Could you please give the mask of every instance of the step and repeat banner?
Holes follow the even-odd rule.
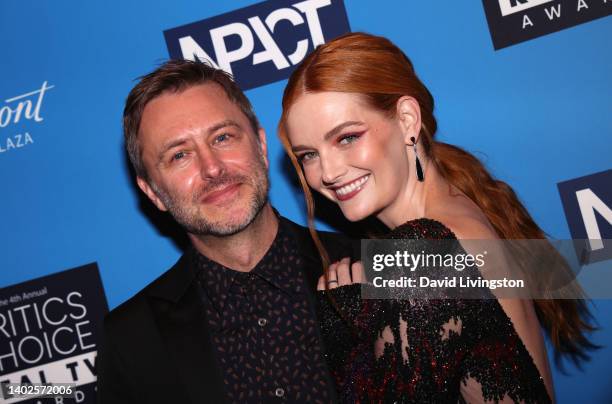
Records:
[[[612,36],[612,1],[602,0],[363,1],[359,0],[181,1],[70,1],[2,0],[0,10],[0,383],[73,383],[77,393],[61,402],[94,403],[96,350],[103,315],[136,293],[175,263],[185,245],[178,229],[139,193],[122,144],[121,118],[124,101],[135,80],[169,58],[203,58],[233,74],[252,102],[268,137],[272,202],[280,213],[299,223],[305,223],[304,205],[276,135],[282,93],[288,76],[314,47],[346,32],[363,31],[388,37],[405,51],[435,98],[440,140],[461,146],[477,155],[496,176],[512,185],[535,219],[552,239],[590,239],[588,248],[599,263],[609,261],[612,233],[612,54],[609,43]],[[592,310],[599,329],[591,337],[600,347],[580,369],[570,363],[552,365],[558,402],[612,402],[612,300],[593,300]],[[53,399],[17,399],[4,397],[2,402],[59,402]],[[321,219],[320,229],[343,228]],[[612,271],[612,261],[601,269]]]

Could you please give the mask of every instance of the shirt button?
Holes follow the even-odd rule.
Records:
[[[267,323],[267,319],[263,318],[260,318],[258,321],[258,325],[262,327],[264,327]]]
[[[284,389],[280,388],[277,388],[275,391],[275,395],[278,397],[283,397],[285,393]]]

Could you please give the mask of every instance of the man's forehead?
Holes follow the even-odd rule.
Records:
[[[206,83],[193,86],[180,91],[166,91],[148,103],[144,108],[139,133],[160,130],[166,130],[176,126],[195,124],[199,126],[212,126],[222,121],[229,119],[233,120],[241,126],[248,127],[248,119],[237,104],[231,101],[222,88],[217,83]]]
[[[219,84],[211,82],[193,85],[176,90],[166,90],[149,102],[145,107],[145,113],[147,109],[154,109],[159,106],[167,107],[177,105],[178,108],[183,108],[186,106],[191,106],[195,108],[200,107],[204,107],[224,109],[228,108],[232,110],[238,108],[236,104],[230,100],[227,94]]]

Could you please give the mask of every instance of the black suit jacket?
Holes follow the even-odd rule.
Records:
[[[133,297],[108,314],[104,322],[104,337],[97,357],[98,395],[98,404],[147,403],[167,404],[172,403],[221,403],[226,402],[222,377],[216,365],[206,318],[200,302],[194,279],[196,275],[185,253],[174,266]],[[312,292],[309,296],[311,307],[315,310],[315,294],[317,281],[322,272],[321,260],[306,228],[300,226],[282,217],[280,223],[294,234],[304,264],[302,269]],[[321,238],[334,261],[348,255],[355,257],[356,244],[338,234],[321,232]],[[330,378],[329,385],[334,386]]]

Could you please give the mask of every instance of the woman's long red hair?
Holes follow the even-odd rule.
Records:
[[[372,107],[394,117],[398,99],[406,94],[415,98],[420,106],[422,123],[419,144],[447,182],[455,186],[477,204],[502,239],[546,239],[545,235],[521,203],[512,188],[504,182],[493,178],[478,159],[461,148],[433,140],[438,125],[433,114],[434,102],[432,95],[416,75],[411,62],[399,48],[385,38],[362,33],[350,33],[320,46],[306,58],[289,79],[282,101],[283,111],[279,125],[279,136],[297,173],[305,195],[310,232],[323,260],[325,267],[329,266],[329,257],[318,237],[314,227],[315,208],[313,198],[301,167],[292,151],[287,135],[286,123],[288,111],[300,95],[309,92],[344,92],[361,94]],[[587,321],[592,317],[584,300],[533,300],[541,324],[547,332],[558,354],[567,355],[575,361],[587,358],[585,351],[595,347],[585,335],[595,328]]]

